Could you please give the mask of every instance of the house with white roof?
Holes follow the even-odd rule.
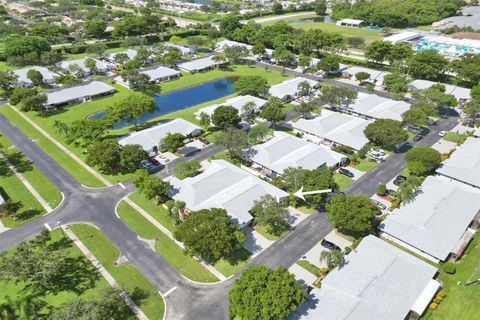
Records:
[[[319,115],[312,119],[304,119],[302,118],[295,122],[291,123],[295,131],[301,133],[310,141],[317,143],[332,145],[342,145],[347,146],[355,150],[359,150],[369,142],[364,133],[365,128],[370,124],[370,121],[362,118],[356,117],[346,114],[323,109]]]
[[[28,74],[29,70],[35,70],[41,73],[41,74],[43,78],[43,82],[46,84],[53,84],[55,80],[59,75],[57,73],[53,72],[46,68],[41,66],[31,66],[33,67],[29,67],[15,70],[13,72],[18,78],[16,83],[15,86],[28,87],[34,86],[33,85],[32,81],[28,78]]]
[[[189,61],[188,61],[178,64],[178,68],[182,70],[190,73],[194,73],[203,71],[211,69],[218,66],[227,64],[229,62],[227,61],[216,61],[213,59],[214,55],[210,55],[210,56],[205,57]]]
[[[410,109],[410,104],[404,101],[399,101],[386,98],[373,94],[368,94],[359,92],[356,100],[349,105],[341,108],[343,111],[351,113],[370,119],[390,119],[402,121],[402,114],[406,111]]]
[[[150,78],[150,82],[157,83],[171,80],[180,77],[181,73],[178,71],[164,66],[160,66],[160,67],[148,69],[140,70],[139,72],[146,75]],[[124,86],[129,87],[129,83],[120,76],[113,79]]]
[[[248,95],[238,96],[228,99],[224,102],[219,104],[212,105],[198,110],[194,115],[199,119],[202,113],[208,114],[209,116],[213,115],[215,109],[221,106],[229,106],[234,108],[238,110],[239,115],[244,115],[243,107],[248,103],[253,103],[257,111],[263,108],[267,104],[266,100],[254,96]]]
[[[398,43],[414,41],[420,39],[422,36],[422,34],[418,32],[410,30],[402,30],[404,31],[397,32],[383,38],[383,41],[387,41],[393,43],[391,44],[396,44]]]
[[[439,283],[433,278],[437,272],[437,268],[374,236],[370,235],[362,239],[357,248],[345,256],[345,262],[328,273],[321,283],[321,288],[314,288],[307,297],[307,301],[292,314],[291,319],[310,320],[405,320],[410,315],[418,317],[423,314],[440,287]]]
[[[331,74],[335,74],[340,73],[347,69],[349,67],[345,64],[341,63],[339,63],[339,68],[336,70],[329,72]],[[310,68],[317,68],[317,66],[321,59],[317,58],[311,58],[309,65]],[[324,71],[319,71],[322,72]]]
[[[320,82],[313,80],[302,77],[295,78],[286,80],[281,83],[271,86],[269,90],[269,95],[276,97],[282,100],[286,100],[293,99],[298,96],[299,92],[300,92],[299,88],[299,84],[303,82],[307,82],[313,90],[314,89],[318,88]]]
[[[75,71],[75,76],[80,77],[85,77],[91,75],[91,70],[85,65],[86,59],[93,59],[95,62],[95,71],[99,73],[105,73],[112,70],[115,66],[113,64],[106,62],[93,58],[82,58],[78,59],[61,61],[55,65],[67,72],[72,72],[72,68],[79,69]]]
[[[470,89],[456,86],[448,84],[441,84],[445,86],[445,93],[453,95],[458,101],[465,102],[471,100]],[[439,84],[438,82],[429,81],[427,80],[421,80],[417,79],[409,83],[408,87],[410,91],[421,90],[427,89],[434,85]]]
[[[345,77],[349,79],[356,80],[356,79],[355,75],[360,72],[364,72],[369,74],[370,76],[368,80],[373,83],[378,85],[382,85],[383,84],[383,80],[385,75],[390,74],[390,72],[386,71],[382,71],[364,67],[356,66],[343,70],[342,75]]]
[[[327,147],[311,143],[307,141],[284,132],[276,131],[273,137],[262,144],[258,144],[249,148],[245,154],[245,158],[253,163],[252,167],[270,177],[283,174],[284,170],[291,167],[312,170],[325,166],[334,169],[347,162],[348,157],[332,150]]]
[[[87,84],[76,86],[59,90],[46,93],[47,99],[45,106],[47,109],[54,108],[77,103],[83,102],[115,93],[116,92],[115,88],[103,82],[99,81],[93,81]]]
[[[469,137],[462,145],[458,146],[449,158],[443,162],[441,167],[437,169],[437,173],[450,178],[480,189],[480,138]],[[480,128],[478,131],[480,135]]]
[[[190,48],[184,45],[177,44],[173,43],[165,42],[167,43],[163,43],[163,47],[164,46],[168,48],[174,48],[178,49],[179,53],[184,56],[187,55],[193,55],[194,53],[194,51]]]
[[[342,19],[337,21],[336,24],[337,26],[346,27],[360,28],[361,27],[364,25],[364,21],[363,20],[353,19],[345,18],[347,19]]]
[[[250,51],[253,47],[254,46],[243,43],[226,39],[221,41],[220,41],[215,44],[215,50],[218,52],[223,52],[226,46],[227,47],[233,47],[237,46],[239,47],[243,47]]]
[[[125,54],[128,56],[128,60],[134,60],[137,54],[137,50],[133,49],[126,49],[128,50],[113,53],[109,53],[104,56],[104,59],[111,63],[115,63],[115,56],[119,54]]]
[[[255,201],[268,194],[274,197],[281,202],[287,201],[289,194],[278,188],[234,165],[224,160],[214,160],[208,168],[198,175],[180,180],[174,177],[170,181],[173,187],[171,197],[175,200],[180,200],[185,202],[188,211],[195,211],[203,209],[218,208],[225,209],[230,217],[242,228],[249,224],[253,218],[250,211],[253,206]]]
[[[424,180],[413,201],[395,210],[380,224],[379,228],[383,236],[432,261],[436,262],[448,260],[449,258],[458,259],[462,254],[474,234],[480,220],[480,190],[443,176],[429,176]]]
[[[130,134],[117,140],[121,146],[130,145],[140,145],[145,151],[151,155],[156,154],[160,147],[160,141],[168,134],[180,133],[186,137],[194,137],[200,135],[202,131],[200,127],[181,118],[177,118],[177,119],[165,122],[163,122],[149,128],[136,132]]]

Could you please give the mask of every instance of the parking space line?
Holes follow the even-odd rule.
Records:
[[[165,297],[165,298],[172,293],[178,288],[176,286],[172,288],[162,295]]]

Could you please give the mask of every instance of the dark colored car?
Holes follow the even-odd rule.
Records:
[[[350,171],[344,168],[340,168],[338,172],[341,174],[342,174],[350,178],[353,178],[354,176],[354,174]]]
[[[327,240],[324,239],[321,241],[321,245],[325,248],[331,250],[339,250],[339,251],[341,250],[338,246],[331,242]]]
[[[413,141],[420,141],[423,137],[423,135],[417,134],[418,135],[414,136]]]
[[[403,182],[407,180],[408,179],[404,176],[400,175],[398,175],[393,182],[394,185],[398,186]]]
[[[207,140],[202,138],[200,139],[199,139],[204,145],[208,145],[211,143]]]

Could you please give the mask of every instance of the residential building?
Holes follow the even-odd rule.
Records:
[[[350,19],[346,18],[348,19],[342,19],[337,21],[336,24],[337,26],[346,27],[360,28],[361,27],[365,24],[363,20],[354,19]]]
[[[469,137],[462,145],[458,146],[449,158],[443,162],[442,166],[437,169],[437,173],[447,177],[464,183],[476,188],[480,188],[480,139],[473,137]],[[480,135],[480,129],[478,130]]]
[[[424,312],[439,289],[441,285],[433,278],[437,272],[437,268],[374,236],[370,235],[363,238],[357,248],[345,256],[345,262],[328,273],[321,283],[321,288],[314,288],[310,293],[305,304],[301,305],[294,313],[293,319],[308,320],[405,320],[411,315],[419,316]]]
[[[336,74],[341,73],[347,69],[348,69],[348,66],[346,64],[340,63],[339,64],[339,68],[336,70],[329,72],[331,74]],[[310,68],[316,68],[321,59],[315,58],[311,58],[309,65]],[[320,72],[322,72],[321,70]]]
[[[205,57],[185,62],[178,64],[178,68],[182,70],[190,73],[194,73],[203,71],[211,69],[218,66],[227,64],[229,62],[227,61],[216,61],[213,59],[214,55],[210,55],[210,56]]]
[[[160,66],[160,67],[149,69],[144,70],[140,70],[139,72],[146,75],[150,77],[150,82],[155,83],[172,80],[181,76],[181,74],[179,71],[166,67]],[[127,87],[129,87],[129,86],[128,82],[124,80],[121,76],[119,76],[114,79],[119,83]]]
[[[67,72],[72,72],[75,76],[80,77],[85,77],[91,75],[91,70],[85,65],[86,59],[93,59],[95,62],[95,72],[101,73],[105,73],[112,70],[115,66],[113,64],[106,62],[93,58],[79,58],[81,59],[69,60],[63,61],[56,64],[56,66],[62,69]]]
[[[226,39],[216,43],[215,46],[216,51],[221,52],[223,52],[226,46],[227,47],[232,47],[236,46],[243,47],[247,48],[250,52],[253,47],[254,46],[243,43]]]
[[[33,66],[31,67],[14,70],[13,72],[18,78],[16,83],[15,86],[28,87],[34,86],[31,80],[29,79],[27,75],[29,70],[35,70],[40,72],[43,78],[43,82],[46,84],[54,84],[55,79],[59,76],[57,73],[53,72],[48,69],[44,67],[38,66]]]
[[[115,56],[119,54],[125,54],[128,56],[128,60],[134,60],[137,54],[137,50],[133,49],[127,49],[127,50],[119,52],[111,53],[105,55],[104,59],[111,63],[115,63]]]
[[[246,153],[245,158],[253,163],[252,168],[260,172],[269,177],[283,174],[284,170],[291,167],[312,170],[325,166],[334,169],[347,162],[348,157],[332,150],[327,147],[311,143],[307,141],[284,132],[276,131],[273,137],[265,142],[251,147]]]
[[[474,134],[473,135],[478,138],[480,138],[480,128],[477,128],[474,132]]]
[[[412,41],[417,40],[421,38],[422,34],[416,31],[410,30],[402,30],[402,31],[394,33],[390,35],[383,38],[383,41],[387,41],[392,43],[393,44],[401,43],[404,42],[408,42]]]
[[[312,119],[304,119],[302,118],[295,122],[290,123],[296,131],[302,133],[308,140],[317,143],[333,145],[342,145],[347,146],[355,150],[359,150],[369,142],[364,133],[364,131],[370,122],[371,121],[346,114],[332,111],[326,109],[322,109],[321,114]]]
[[[460,257],[471,239],[480,221],[480,190],[446,177],[438,176],[429,176],[424,180],[413,201],[403,205],[399,208],[394,210],[379,226],[383,236],[434,262],[444,261],[450,258],[456,259]]]
[[[182,56],[189,55],[193,55],[194,53],[194,51],[190,48],[188,46],[172,43],[167,42],[162,44],[168,48],[175,48],[179,50],[179,52]]]
[[[356,79],[355,75],[360,72],[364,72],[369,74],[370,76],[368,80],[368,81],[377,85],[383,85],[383,80],[385,75],[390,74],[390,72],[386,71],[382,71],[363,67],[355,66],[345,70],[342,72],[343,76],[349,79],[356,80]]]
[[[229,106],[234,108],[238,110],[238,114],[243,116],[244,112],[243,107],[248,103],[254,103],[256,111],[262,109],[267,103],[267,101],[263,99],[249,95],[245,95],[243,96],[237,96],[227,100],[222,103],[209,106],[198,110],[195,115],[198,119],[202,113],[206,113],[210,116],[214,114],[215,109],[221,106]]]
[[[145,151],[151,155],[156,154],[161,147],[160,142],[168,133],[172,134],[179,133],[188,138],[195,137],[201,134],[201,128],[181,118],[177,118],[177,119],[160,123],[149,128],[133,133],[121,138],[118,142],[123,146],[136,144],[141,146]]]
[[[461,102],[465,102],[471,100],[470,89],[456,86],[448,84],[441,84],[445,86],[445,93],[453,95],[457,100]],[[427,89],[434,85],[438,84],[440,83],[426,80],[414,80],[408,84],[408,87],[411,91]]]
[[[188,212],[212,208],[221,208],[225,209],[230,217],[242,228],[249,224],[253,218],[250,211],[253,206],[255,201],[268,194],[273,196],[279,201],[283,202],[288,200],[288,194],[282,190],[253,175],[238,167],[224,160],[213,160],[210,166],[197,176],[186,178],[182,180],[173,177],[170,181],[173,187],[171,195],[174,200],[179,200],[184,201]]]
[[[368,94],[359,92],[356,100],[351,104],[341,108],[341,110],[347,112],[359,115],[368,119],[390,119],[402,121],[402,114],[406,111],[410,109],[410,104],[404,101],[399,101],[386,98],[373,94]]]
[[[63,89],[46,93],[47,97],[47,101],[44,106],[47,108],[54,108],[77,103],[83,102],[115,93],[116,92],[115,88],[103,82],[99,81],[93,81],[87,84]]]
[[[269,94],[282,100],[287,100],[296,98],[300,92],[299,88],[299,84],[303,82],[307,82],[312,89],[318,88],[320,82],[302,77],[295,78],[286,80],[281,83],[271,86],[269,90]]]

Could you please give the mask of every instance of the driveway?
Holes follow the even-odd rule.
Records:
[[[248,226],[243,229],[247,238],[246,242],[242,246],[251,253],[252,253],[252,258],[256,256],[272,245],[274,241],[269,240],[264,237],[259,233],[250,227]]]
[[[294,227],[309,216],[308,214],[303,213],[296,209],[292,207],[287,207],[288,215],[286,218],[287,223],[291,226]]]
[[[302,267],[297,264],[293,264],[288,270],[293,274],[298,282],[303,286],[311,286],[317,278],[317,277]]]

